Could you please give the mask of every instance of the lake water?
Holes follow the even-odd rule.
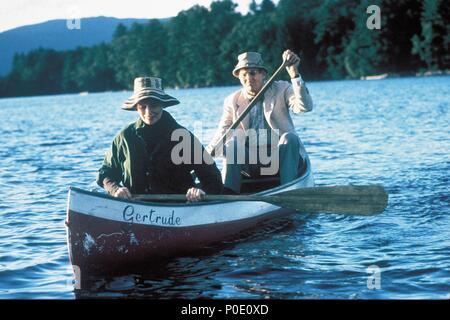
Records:
[[[83,294],[94,297],[204,298],[283,298],[394,299],[449,298],[450,290],[450,134],[449,125],[450,77],[388,79],[375,81],[335,81],[310,83],[309,88],[315,104],[313,112],[293,117],[297,129],[310,155],[317,185],[384,184],[391,198],[386,212],[374,217],[361,217],[323,214],[308,216],[295,215],[290,223],[278,231],[253,237],[202,256],[178,258],[143,275],[126,275],[110,279],[100,279]],[[0,298],[42,298],[75,299],[73,278],[66,245],[65,213],[68,187],[95,188],[95,175],[114,136],[124,125],[136,119],[137,113],[121,111],[120,106],[130,92],[0,99]],[[205,144],[209,141],[220,117],[223,98],[238,87],[184,90],[168,90],[183,103],[168,110],[179,122],[191,129],[204,128],[202,133],[194,131]],[[370,276],[379,276],[380,288],[369,289],[367,284]],[[380,271],[374,275],[371,270]]]

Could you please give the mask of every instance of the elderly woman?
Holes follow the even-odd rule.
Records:
[[[205,193],[221,193],[223,186],[220,173],[214,162],[204,150],[197,138],[190,132],[177,123],[165,108],[178,104],[178,100],[164,92],[161,79],[153,77],[139,77],[134,80],[134,93],[124,104],[122,108],[126,110],[137,110],[139,119],[125,127],[115,138],[98,173],[97,183],[114,197],[131,198],[133,193],[162,194],[174,194],[185,193],[188,201],[199,201]],[[172,140],[172,132],[180,129],[185,131],[194,144],[199,145],[204,155],[199,164],[192,160],[182,164],[173,159],[172,151],[178,142]],[[190,171],[194,171],[200,182],[201,188],[196,187]],[[191,159],[195,158],[191,151]]]

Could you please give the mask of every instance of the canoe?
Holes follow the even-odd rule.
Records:
[[[171,203],[142,202],[115,198],[103,193],[86,191],[75,187],[69,187],[66,224],[68,248],[71,264],[80,272],[87,274],[103,274],[130,267],[148,264],[158,259],[181,255],[225,241],[265,223],[287,216],[292,212],[274,205],[263,202],[235,201],[231,202]],[[294,189],[315,186],[310,163],[307,158],[306,168],[300,177],[287,184],[256,193],[260,195],[268,195]]]
[[[380,80],[384,79],[388,77],[388,74],[386,73],[384,74],[375,75],[367,76],[363,76],[359,78],[362,80]]]

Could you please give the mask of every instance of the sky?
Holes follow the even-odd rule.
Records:
[[[122,18],[164,18],[174,16],[179,12],[189,8],[196,4],[208,7],[213,0],[128,0],[124,1],[106,0],[0,0],[0,32],[26,25],[34,24],[56,19],[67,19],[92,17],[101,15],[104,16]],[[238,6],[237,10],[242,13],[246,13],[252,0],[233,0]],[[255,1],[259,3],[262,1]]]

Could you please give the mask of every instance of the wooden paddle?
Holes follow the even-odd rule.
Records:
[[[261,89],[252,100],[250,103],[242,113],[227,130],[213,147],[211,150],[211,154],[213,157],[215,153],[216,155],[216,150],[220,150],[223,146],[223,145],[228,139],[231,132],[238,127],[239,123],[244,119],[259,100],[264,94],[269,87],[277,76],[288,64],[287,60],[283,60],[283,62],[280,66],[271,77],[264,85]]]
[[[356,215],[372,215],[380,213],[384,211],[387,205],[388,199],[388,195],[383,186],[379,185],[364,185],[360,186],[334,186],[303,188],[285,191],[276,194],[268,195],[205,195],[203,201],[222,201],[226,202],[237,201],[256,201],[269,203],[284,208],[298,212],[307,213],[332,213]],[[166,195],[134,195],[133,199],[140,201],[186,201],[186,195],[178,195],[168,194]]]

